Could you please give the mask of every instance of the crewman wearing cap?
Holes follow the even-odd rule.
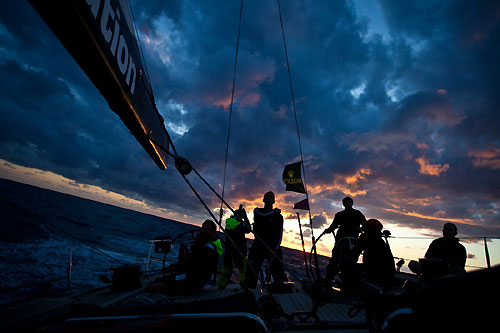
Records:
[[[369,219],[369,220],[361,224],[362,229],[362,233],[360,236],[357,251],[359,254],[363,253],[362,266],[362,276],[366,279],[386,287],[390,286],[393,283],[395,274],[395,267],[393,255],[388,244],[382,239],[382,232],[383,226],[379,220],[375,219]]]
[[[332,256],[326,268],[326,278],[329,282],[334,279],[340,271],[342,278],[343,289],[351,288],[350,284],[357,284],[357,274],[355,266],[360,253],[355,254],[354,250],[359,236],[361,223],[366,222],[366,218],[360,211],[353,208],[354,200],[350,197],[346,197],[341,201],[345,209],[336,213],[333,221],[329,228],[324,231],[326,233],[333,233],[338,228],[335,238],[335,244],[332,250]]]

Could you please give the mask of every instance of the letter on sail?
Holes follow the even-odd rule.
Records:
[[[169,138],[162,117],[156,107],[152,89],[143,64],[133,26],[128,1],[120,0],[57,0],[48,1],[40,0],[30,0],[32,5],[98,89],[103,96],[107,100],[110,107],[121,119],[158,166],[162,169],[166,169],[169,155],[155,144],[161,145],[165,150],[169,150]]]

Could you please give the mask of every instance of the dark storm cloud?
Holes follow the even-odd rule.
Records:
[[[1,50],[0,110],[2,121],[0,136],[1,157],[22,165],[48,170],[82,182],[96,185],[143,200],[157,200],[159,192],[153,193],[151,183],[158,183],[159,172],[116,115],[110,111],[107,103],[42,21],[27,3],[22,2],[18,4],[8,3],[2,4],[1,17],[2,21]],[[171,192],[164,193],[164,189],[169,189],[167,185],[176,181],[171,181],[159,190],[161,194],[172,196]]]
[[[390,103],[381,111],[380,116],[384,121],[377,123],[370,131],[351,133],[347,137],[351,149],[358,153],[358,158],[364,158],[372,172],[369,178],[377,178],[385,183],[385,191],[377,191],[378,201],[369,192],[363,203],[379,214],[387,214],[380,210],[390,202],[399,204],[397,198],[401,196],[417,200],[438,196],[440,203],[417,209],[429,220],[412,215],[392,217],[386,215],[388,219],[398,220],[410,225],[433,227],[442,223],[439,217],[461,218],[480,221],[489,227],[498,228],[498,223],[487,222],[498,218],[498,169],[493,161],[497,159],[498,134],[493,134],[498,126],[499,119],[493,106],[498,104],[498,99],[492,89],[498,88],[498,74],[498,62],[493,60],[492,54],[498,54],[498,14],[498,5],[490,3],[470,6],[465,3],[420,3],[382,2],[392,35],[397,40],[397,44],[389,44],[385,52],[392,54],[402,53],[401,63],[407,65],[393,67],[387,82],[408,88],[409,94]],[[475,147],[482,147],[483,155],[488,156],[479,170],[479,159],[472,161],[470,157]],[[463,225],[468,231],[485,232],[482,227]],[[399,192],[386,184],[403,184],[408,184]],[[403,213],[405,208],[412,209],[410,205],[397,208]],[[464,14],[472,19],[462,20]],[[467,21],[466,27],[458,23]],[[394,46],[405,52],[390,48]],[[492,11],[485,14],[485,9]]]
[[[498,231],[500,152],[498,104],[500,32],[499,5],[493,1],[416,2],[380,1],[381,15],[387,27],[382,34],[372,30],[372,17],[361,17],[355,6],[363,6],[363,1],[287,1],[281,3],[307,178],[313,212],[319,229],[329,223],[345,194],[354,196],[356,205],[363,208],[368,216],[417,228],[440,230],[446,218],[456,221],[469,234],[490,234]],[[167,172],[160,172],[28,3],[3,2],[0,9],[1,116],[0,157],[9,161],[58,173],[77,181],[92,184],[199,218],[203,217],[203,209],[171,164]],[[132,6],[157,105],[180,155],[187,157],[217,190],[221,190],[240,1],[132,1]],[[281,176],[283,166],[300,158],[277,6],[274,1],[246,1],[244,5],[228,161],[226,199],[261,204],[262,194],[271,189],[281,196],[280,208],[287,210],[302,197],[284,192]],[[219,204],[200,181],[190,178],[212,208]]]

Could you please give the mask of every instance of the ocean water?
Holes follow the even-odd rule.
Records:
[[[125,264],[141,264],[143,271],[150,248],[149,240],[153,239],[159,235],[168,235],[174,237],[183,232],[198,228],[195,226],[101,203],[0,178],[0,304],[24,301],[34,298],[80,292],[106,284],[100,280],[99,275],[112,276],[111,268]],[[300,251],[283,248],[283,254],[290,275],[304,279],[303,255]],[[179,243],[175,243],[167,258],[167,263],[176,262]],[[161,261],[149,265],[149,270],[161,269]],[[70,288],[68,288],[68,278],[71,251],[71,271]],[[320,267],[326,267],[327,258],[320,257]],[[46,282],[55,279],[59,280],[54,282]]]
[[[161,218],[44,189],[3,179],[0,179],[0,214],[1,218],[0,245],[0,303],[8,303],[36,297],[68,293],[68,275],[71,250],[71,275],[70,292],[75,293],[105,285],[98,277],[102,274],[111,278],[111,268],[125,264],[142,264],[143,270],[150,248],[149,241],[159,235],[170,235],[175,236],[185,231],[198,228],[195,226]],[[175,245],[167,257],[167,262],[173,262],[176,258],[177,249]],[[149,265],[149,270],[160,269],[161,261]],[[39,283],[45,280],[61,279],[51,283]]]

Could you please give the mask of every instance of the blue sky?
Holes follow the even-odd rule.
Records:
[[[313,219],[318,232],[330,223],[344,195],[353,195],[355,206],[370,218],[377,218],[386,225],[405,228],[421,234],[439,234],[445,221],[456,222],[461,236],[500,235],[500,115],[499,111],[500,49],[500,4],[496,1],[308,1],[290,0],[281,2]],[[41,19],[26,1],[15,2],[5,1],[0,4],[0,155],[4,176],[26,181],[37,172],[64,177],[80,192],[87,188],[118,194],[186,222],[197,223],[209,217],[172,165],[165,171],[159,170]],[[132,7],[158,108],[178,150],[216,189],[221,189],[240,1],[132,1]],[[294,216],[293,203],[303,199],[302,195],[285,191],[281,176],[284,165],[300,160],[276,1],[245,1],[243,13],[225,195],[234,208],[241,202],[250,210],[261,204],[263,193],[272,189],[277,195],[277,204],[287,216]],[[221,204],[193,177],[193,182],[213,210]]]

